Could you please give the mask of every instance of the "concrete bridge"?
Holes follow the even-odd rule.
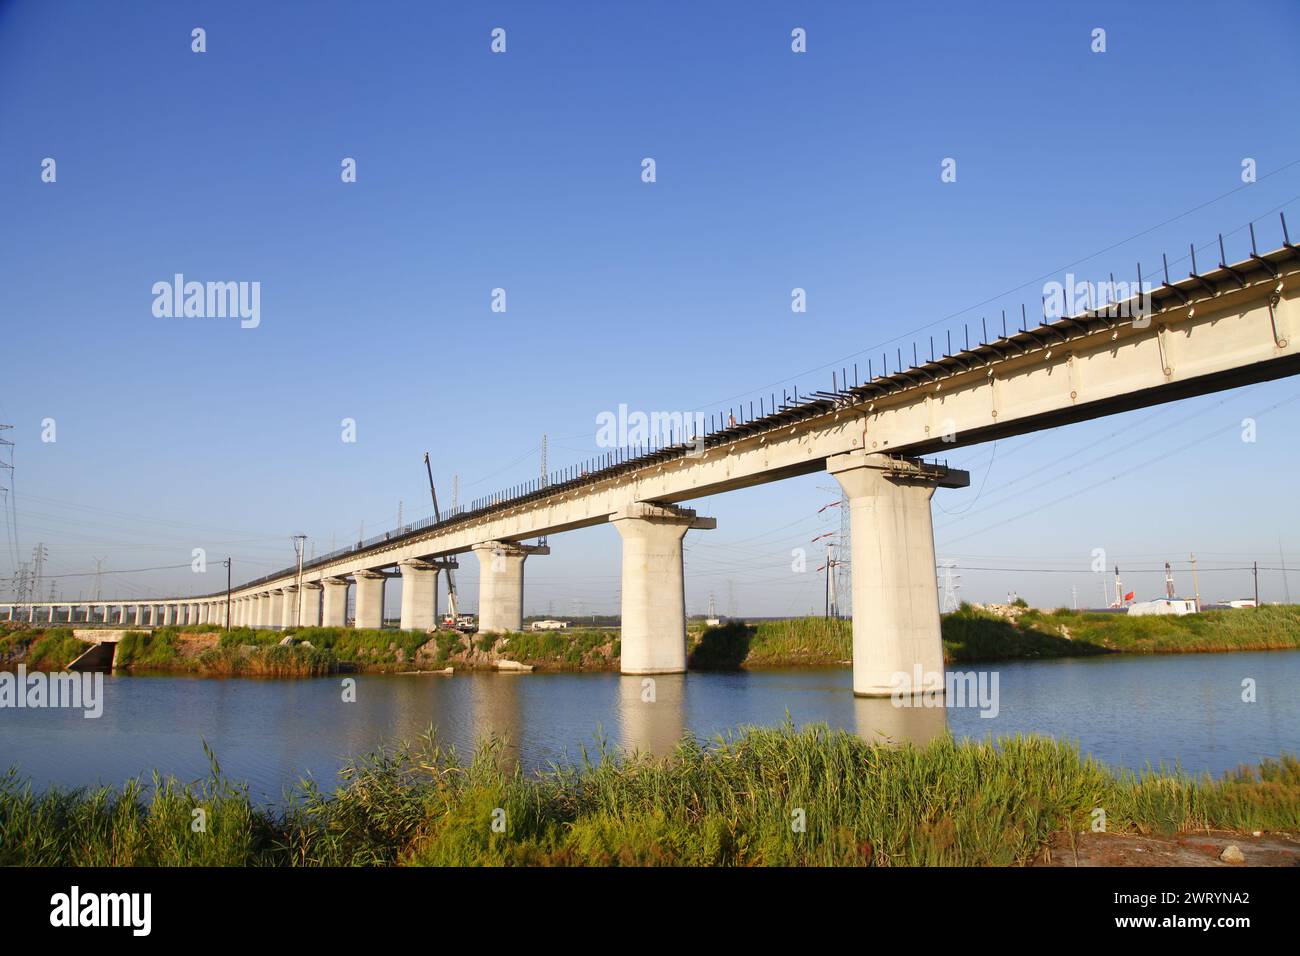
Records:
[[[355,627],[380,627],[386,580],[401,575],[401,628],[427,629],[436,625],[438,574],[455,556],[472,552],[480,564],[480,630],[512,632],[522,627],[525,562],[550,551],[524,542],[598,524],[611,524],[622,539],[622,672],[629,674],[677,673],[686,669],[682,540],[688,532],[716,527],[681,502],[805,474],[828,470],[844,488],[851,510],[854,690],[860,696],[887,696],[895,672],[943,673],[930,500],[936,489],[968,485],[968,475],[921,458],[945,450],[1286,376],[1300,372],[1300,250],[1288,239],[1280,249],[1162,285],[1144,302],[1132,299],[996,336],[985,343],[849,386],[844,375],[833,388],[730,414],[693,441],[609,453],[550,482],[533,481],[434,522],[430,519],[329,554],[217,593],[196,597],[1,605],[0,613],[40,621],[81,621],[130,626],[205,623],[251,627],[344,626],[349,588],[355,588]]]

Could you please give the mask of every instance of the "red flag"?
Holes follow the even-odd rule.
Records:
[[[1129,592],[1124,596],[1124,600],[1129,601],[1133,600],[1135,596],[1135,592]]]

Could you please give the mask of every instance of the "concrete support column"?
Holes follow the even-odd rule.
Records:
[[[522,630],[524,578],[524,563],[529,554],[549,554],[549,548],[544,546],[527,546],[505,541],[491,541],[476,545],[472,549],[480,563],[478,631],[488,633],[516,632]]]
[[[252,626],[256,628],[265,628],[269,622],[270,602],[270,594],[265,592],[254,596],[253,601],[253,617]]]
[[[326,578],[322,581],[323,591],[322,626],[327,627],[341,627],[346,626],[346,616],[349,582],[346,578]]]
[[[298,585],[291,585],[282,589],[282,609],[280,625],[284,629],[295,627],[298,614]]]
[[[300,627],[316,627],[320,625],[323,587],[319,582],[306,582],[302,583],[301,602],[301,608],[298,623]]]
[[[384,600],[384,586],[387,576],[381,572],[373,571],[358,571],[353,576],[356,583],[355,628],[376,629],[382,627],[382,620]]]
[[[283,626],[284,606],[284,592],[280,589],[275,589],[269,592],[266,622],[267,627],[278,629]]]
[[[413,559],[399,563],[402,579],[402,587],[400,629],[425,631],[435,628],[437,624],[438,582],[439,567],[429,562]]]
[[[163,616],[162,620],[163,626],[171,626],[175,624],[176,620],[176,606],[172,604],[163,605]]]
[[[889,697],[899,686],[914,694],[935,688],[942,694],[944,670],[930,500],[936,487],[966,487],[969,483],[969,474],[913,460],[856,452],[829,458],[826,466],[844,490],[850,507],[853,659],[853,690],[858,697]],[[916,672],[921,674],[922,686],[916,686]],[[894,679],[906,674],[906,683]]]
[[[686,671],[686,622],[682,541],[688,529],[715,529],[716,519],[699,517],[690,509],[644,503],[635,503],[610,516],[610,520],[622,538],[621,635],[621,672],[625,674],[650,674],[681,673]]]
[[[144,609],[142,605],[136,604],[134,610],[133,619],[132,623],[137,627],[143,625]]]

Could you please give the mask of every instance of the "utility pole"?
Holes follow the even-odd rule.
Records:
[[[1256,560],[1253,564],[1254,592],[1254,604],[1257,609],[1259,606],[1258,573],[1258,564]]]
[[[827,545],[827,557],[825,567],[826,574],[825,577],[825,617],[829,618],[832,616],[833,594],[832,577],[834,561],[833,553],[834,543],[828,540]]]
[[[1198,614],[1201,610],[1201,603],[1197,573],[1197,566],[1195,554],[1191,552],[1190,556],[1193,581],[1195,607]]]
[[[303,563],[305,548],[306,534],[293,535],[294,546],[298,564],[296,598],[295,627],[299,626],[301,622],[302,587]]]
[[[231,574],[232,560],[229,556],[223,562],[227,571],[226,615],[226,622],[225,629],[229,632],[231,623]]]

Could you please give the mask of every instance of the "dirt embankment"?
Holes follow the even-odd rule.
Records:
[[[1291,835],[1278,833],[1236,833],[1225,831],[1201,831],[1162,837],[1145,836],[1127,833],[1059,833],[1033,862],[1035,866],[1071,867],[1152,866],[1206,867],[1255,866],[1300,866],[1300,841]]]

